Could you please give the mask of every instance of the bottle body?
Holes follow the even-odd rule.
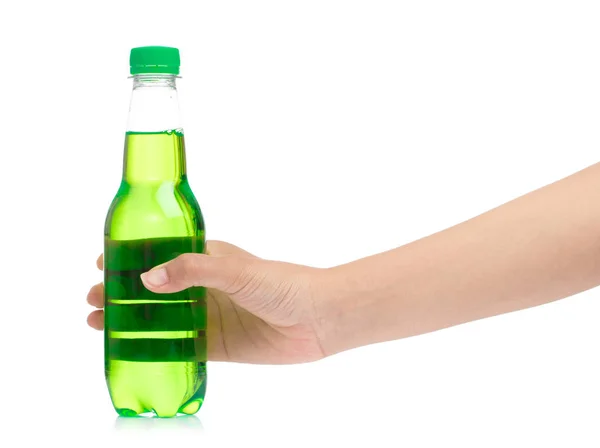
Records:
[[[139,278],[142,273],[183,253],[203,253],[205,248],[205,233],[203,216],[187,180],[185,164],[185,145],[182,129],[160,129],[154,122],[150,128],[142,131],[130,130],[126,133],[123,179],[106,217],[104,236],[105,330],[105,377],[114,408],[121,416],[133,416],[153,411],[158,417],[172,417],[178,413],[195,414],[203,403],[206,386],[206,291],[201,286],[170,294],[158,294],[147,290]],[[142,94],[147,89],[165,88],[159,85],[145,86],[141,83],[140,96],[162,95],[156,90]],[[164,94],[173,96],[174,87],[167,87]]]

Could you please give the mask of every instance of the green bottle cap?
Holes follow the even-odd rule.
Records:
[[[178,48],[159,46],[145,46],[131,49],[130,56],[130,73],[133,75],[143,73],[152,73],[179,74],[180,62],[180,56]]]

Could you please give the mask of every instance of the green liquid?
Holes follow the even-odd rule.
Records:
[[[105,293],[105,371],[108,388],[115,409],[121,416],[132,416],[153,411],[158,417],[170,417],[179,413],[192,414],[198,411],[203,401],[206,387],[206,308],[205,288],[197,287],[170,294],[157,294],[146,289],[141,281],[140,274],[183,253],[204,253],[204,224],[200,210],[188,184],[185,174],[185,153],[182,133],[166,133],[152,134],[127,134],[123,180],[106,219],[104,257]]]

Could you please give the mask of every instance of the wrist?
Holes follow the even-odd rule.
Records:
[[[360,322],[364,314],[362,308],[363,302],[357,299],[356,294],[362,288],[357,288],[346,264],[338,267],[317,270],[314,277],[312,298],[316,333],[325,357],[353,348],[363,345],[363,330],[367,327]]]
[[[419,294],[420,281],[414,281],[418,271],[427,272],[424,268],[415,267],[414,258],[404,250],[394,250],[321,271],[315,286],[314,301],[317,329],[323,351],[327,356],[354,348],[417,334],[426,326],[431,303],[426,300],[414,300]]]

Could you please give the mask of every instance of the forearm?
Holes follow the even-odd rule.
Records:
[[[321,299],[318,308],[323,348],[329,354],[355,347],[424,333],[487,317],[547,303],[588,289],[600,284],[600,163],[562,180],[535,191],[454,227],[390,251],[327,270]]]

